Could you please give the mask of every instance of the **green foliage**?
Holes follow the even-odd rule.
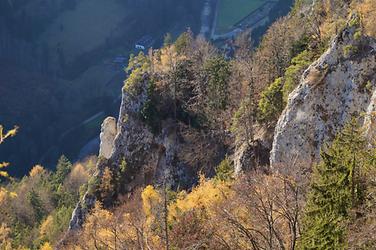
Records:
[[[175,49],[178,54],[180,54],[184,52],[190,45],[193,39],[192,35],[190,31],[189,31],[182,33],[177,39],[175,42]]]
[[[285,102],[287,102],[289,94],[293,91],[298,84],[300,80],[302,74],[304,70],[308,68],[308,67],[313,61],[315,57],[315,53],[312,53],[314,52],[308,50],[304,50],[295,57],[292,59],[291,64],[286,70],[284,78],[283,91],[283,97]]]
[[[68,207],[62,206],[53,211],[49,217],[47,217],[47,220],[42,224],[41,228],[42,234],[43,232],[42,239],[43,241],[54,242],[55,242],[59,241],[64,233],[67,229],[68,228],[71,217],[73,211],[73,207]]]
[[[351,45],[348,45],[344,46],[343,51],[343,53],[345,57],[349,57],[354,54],[358,52],[358,48],[356,46],[349,44]]]
[[[79,189],[79,199],[82,199],[87,191],[88,191],[88,183],[81,185]]]
[[[52,177],[52,181],[56,186],[56,188],[63,183],[64,180],[70,172],[72,168],[72,165],[68,158],[63,155],[59,158],[56,168],[56,170]]]
[[[40,198],[38,194],[38,193],[33,190],[31,190],[31,191],[27,193],[27,200],[31,206],[32,207],[34,216],[37,222],[40,222],[43,218],[44,217],[46,212],[43,206],[42,200]]]
[[[160,128],[160,116],[157,109],[157,99],[155,95],[155,84],[153,80],[149,80],[147,88],[147,99],[144,104],[140,112],[141,117],[144,122],[148,125],[153,134],[157,134],[159,132]]]
[[[7,244],[6,249],[39,249],[46,240],[53,244],[60,240],[67,228],[73,209],[77,202],[79,197],[77,189],[81,183],[85,181],[85,174],[80,175],[83,169],[82,167],[73,169],[72,165],[66,157],[62,156],[58,161],[55,172],[51,173],[38,165],[33,168],[28,176],[23,177],[20,181],[14,180],[8,184],[7,190],[0,186],[0,220],[2,221],[0,227],[0,248],[3,249],[3,239]],[[2,235],[5,229],[6,236]],[[76,176],[79,180],[74,179]]]
[[[72,165],[68,158],[63,155],[59,158],[56,168],[56,170],[51,176],[51,181],[50,183],[54,192],[54,199],[57,206],[63,206],[61,205],[69,206],[73,206],[75,202],[76,198],[73,194],[67,191],[63,186],[64,181],[67,177],[71,171],[73,166]]]
[[[69,192],[64,186],[60,185],[56,191],[54,195],[54,197],[56,201],[58,207],[63,206],[74,206],[77,201],[78,197],[79,194]]]
[[[127,169],[128,171],[127,163],[125,159],[122,159],[120,166],[120,173],[126,173]]]
[[[350,21],[349,22],[349,27],[360,27],[361,23],[361,19],[358,13],[357,13],[353,14],[353,15]]]
[[[300,39],[293,43],[291,51],[292,57],[294,57],[306,50],[308,48],[311,38],[307,35],[305,35],[300,38]]]
[[[285,105],[285,103],[283,99],[283,94],[282,90],[283,86],[282,82],[282,78],[278,78],[265,90],[261,93],[261,98],[259,102],[258,109],[259,113],[258,117],[259,121],[264,122],[269,122],[273,121],[277,119],[281,113]]]
[[[358,41],[359,41],[362,36],[362,31],[363,30],[359,29],[354,33],[354,39]]]
[[[215,179],[221,181],[228,181],[233,179],[234,177],[234,170],[233,166],[228,158],[226,157],[218,166],[216,169],[216,174]]]
[[[98,189],[100,183],[100,179],[96,176],[92,176],[89,180],[88,183],[88,187],[87,192],[92,195],[96,193]]]
[[[300,249],[346,249],[346,240],[347,230],[346,225],[349,218],[350,209],[364,201],[364,192],[365,188],[361,181],[364,170],[372,166],[370,151],[367,148],[367,144],[363,136],[363,132],[354,119],[339,133],[331,146],[322,153],[322,162],[315,167],[309,195],[305,211],[304,224],[304,228],[300,244]]]
[[[371,81],[367,81],[366,85],[365,86],[366,90],[371,93],[372,89],[373,89],[373,85]]]
[[[122,185],[123,183],[127,183],[127,178],[129,178],[129,174],[130,169],[125,158],[126,157],[122,157],[120,162],[119,169],[119,170],[116,177],[115,184],[117,186],[117,190],[120,192],[121,192],[125,191],[121,189],[124,187]]]
[[[276,120],[279,116],[283,110],[288,100],[289,94],[295,89],[299,82],[302,74],[307,67],[313,62],[317,55],[314,51],[304,50],[292,59],[291,64],[286,70],[284,76],[275,80],[269,87],[262,92],[260,101],[259,102],[259,115],[258,119],[262,122],[271,122]]]
[[[130,93],[136,95],[139,93],[140,89],[140,85],[142,82],[144,75],[144,74],[148,72],[150,68],[150,61],[148,57],[142,52],[140,52],[137,56],[131,55],[130,58],[126,71],[129,75],[125,82],[124,87],[124,89],[128,91]]]
[[[220,56],[215,57],[207,60],[204,65],[204,70],[208,78],[207,91],[208,99],[208,103],[210,108],[215,109],[224,110],[228,104],[229,100],[228,99],[229,91],[228,86],[228,82],[231,74],[231,70],[230,63],[226,61],[224,57]]]

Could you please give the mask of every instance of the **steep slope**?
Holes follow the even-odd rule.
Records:
[[[224,157],[224,145],[217,139],[209,136],[202,130],[194,128],[168,117],[161,120],[161,131],[156,133],[144,122],[140,115],[150,97],[148,90],[150,79],[147,73],[137,83],[136,92],[123,88],[121,106],[118,120],[112,117],[106,118],[102,125],[100,150],[97,170],[86,194],[76,207],[70,223],[70,231],[78,228],[82,225],[89,210],[95,205],[95,201],[99,200],[106,206],[110,206],[115,202],[118,195],[123,194],[130,194],[138,188],[152,184],[158,186],[165,185],[172,189],[190,189],[198,180],[198,174],[203,173],[208,176],[212,175],[215,168]],[[113,189],[106,193],[101,187],[106,169],[110,169],[112,178],[111,183]]]
[[[295,164],[302,164],[309,165],[319,160],[320,149],[325,142],[330,142],[335,135],[352,116],[368,113],[368,124],[372,124],[371,113],[375,111],[375,96],[376,40],[362,35],[358,17],[354,16],[347,25],[332,42],[330,48],[314,63],[303,74],[300,85],[290,94],[287,106],[280,118],[276,127],[270,161],[272,166]]]

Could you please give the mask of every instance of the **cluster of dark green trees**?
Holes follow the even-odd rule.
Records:
[[[375,176],[373,174],[376,167],[376,152],[374,146],[367,141],[363,130],[354,118],[337,136],[333,143],[321,153],[322,162],[315,167],[303,219],[303,233],[300,241],[302,249],[348,249],[347,237],[352,233],[348,230],[350,223],[362,216],[358,213],[366,203],[370,196],[375,196],[369,191],[374,188],[372,180]]]

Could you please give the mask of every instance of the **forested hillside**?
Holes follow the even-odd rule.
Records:
[[[106,2],[99,0],[58,0],[54,1],[32,0],[12,1],[0,0],[0,86],[2,95],[0,117],[1,123],[9,127],[16,124],[21,127],[18,136],[4,146],[0,153],[1,157],[13,163],[12,174],[19,176],[27,174],[33,164],[42,163],[51,169],[62,154],[66,154],[69,158],[77,160],[81,151],[89,142],[98,137],[101,121],[108,115],[114,115],[118,112],[119,94],[123,79],[127,76],[123,70],[131,53],[135,53],[134,44],[144,36],[151,36],[154,42],[152,46],[158,48],[163,42],[163,36],[169,32],[176,36],[190,27],[195,32],[199,31],[202,1],[135,1],[111,0]],[[90,123],[85,122],[94,116]],[[117,58],[125,58],[118,62]]]
[[[270,26],[256,47],[250,31],[244,31],[233,40],[234,54],[230,56],[210,42],[188,30],[175,39],[166,36],[162,47],[130,56],[125,72],[127,76],[122,84],[119,116],[106,118],[101,126],[99,155],[84,162],[73,164],[65,157],[61,157],[54,173],[37,164],[22,180],[11,179],[7,174],[8,162],[0,165],[4,179],[0,194],[0,244],[3,249],[294,249],[376,249],[376,207],[376,27],[376,0],[297,0],[288,15],[280,18]],[[0,126],[0,145],[10,143],[20,135],[18,129],[8,132]]]

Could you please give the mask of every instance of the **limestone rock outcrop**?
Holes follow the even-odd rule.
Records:
[[[146,74],[143,80],[138,87],[137,95],[124,89],[117,126],[117,134],[114,140],[114,149],[107,165],[112,165],[115,170],[119,166],[124,159],[127,163],[127,171],[124,183],[121,183],[123,192],[131,192],[134,188],[151,184],[158,185],[166,184],[172,188],[190,188],[198,179],[198,174],[203,168],[212,169],[220,162],[224,155],[221,145],[201,131],[181,122],[177,121],[171,116],[160,114],[160,132],[153,134],[150,127],[140,117],[140,113],[148,99],[148,77]],[[210,171],[204,172],[206,174],[210,174]]]
[[[370,105],[368,106],[366,115],[365,120],[365,125],[367,136],[370,138],[375,138],[376,140],[376,92],[375,90],[371,99]]]
[[[107,117],[103,122],[101,127],[100,140],[100,144],[99,157],[103,157],[107,159],[109,159],[111,156],[114,149],[114,140],[117,133],[117,130],[116,119],[112,117]]]
[[[333,40],[329,49],[314,63],[305,71],[298,87],[290,94],[288,103],[276,126],[270,160],[272,168],[281,165],[288,167],[292,164],[300,164],[311,165],[319,160],[321,146],[325,143],[331,141],[335,135],[353,115],[360,115],[365,114],[365,121],[368,125],[370,133],[374,133],[375,121],[371,114],[375,113],[376,85],[376,41],[368,37],[360,36],[362,29],[354,25],[355,21],[350,21],[346,28]]]
[[[248,143],[246,142],[241,145],[235,150],[233,158],[235,175],[238,175],[243,172],[256,169],[259,167],[264,167],[269,165],[269,158],[270,146],[268,147],[265,142],[260,139],[255,141],[252,143]]]
[[[213,169],[223,159],[225,152],[223,145],[201,130],[193,128],[168,116],[164,116],[160,121],[160,132],[152,133],[151,129],[141,117],[141,112],[149,99],[148,86],[149,77],[146,73],[143,78],[137,85],[133,92],[123,88],[120,111],[116,126],[116,118],[109,117],[102,123],[100,150],[96,171],[93,177],[95,183],[99,183],[106,168],[110,169],[116,178],[113,193],[109,200],[115,201],[117,194],[131,193],[135,188],[147,185],[166,185],[172,188],[191,188],[198,180],[198,173],[202,172],[208,176],[213,173]],[[100,189],[90,188],[89,182],[89,190],[75,208],[70,224],[70,231],[81,227],[88,212],[94,205],[98,197],[103,197]],[[122,169],[125,161],[126,167]]]

